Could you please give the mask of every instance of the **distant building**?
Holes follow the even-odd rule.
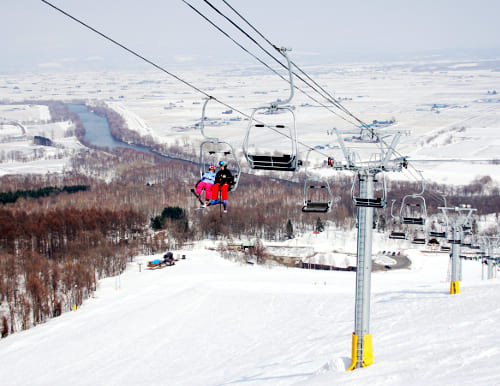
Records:
[[[34,143],[35,145],[48,146],[52,146],[52,141],[49,139],[45,137],[41,136],[34,136]]]

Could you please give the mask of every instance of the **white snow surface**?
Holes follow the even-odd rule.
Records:
[[[484,175],[490,175],[496,184],[500,184],[500,165],[497,161],[500,148],[499,130],[500,124],[499,105],[500,73],[497,61],[455,61],[433,62],[353,63],[307,67],[306,71],[358,118],[366,122],[396,120],[389,128],[407,133],[397,147],[397,155],[408,156],[412,168],[422,171],[428,181],[462,185]],[[204,96],[173,79],[153,71],[136,72],[0,74],[0,98],[13,101],[41,99],[103,101],[122,115],[131,130],[152,137],[157,143],[178,144],[187,153],[197,154],[203,138],[197,125],[200,121]],[[180,77],[234,108],[230,113],[227,106],[214,102],[208,103],[206,112],[205,134],[231,143],[239,155],[248,125],[248,117],[256,107],[268,106],[271,101],[288,98],[288,84],[274,74],[258,71],[251,67],[204,68],[187,68]],[[309,159],[313,165],[320,166],[328,155],[338,160],[343,158],[336,135],[327,135],[332,128],[357,130],[350,117],[336,115],[298,91],[290,104],[294,107],[301,158],[306,157],[307,146],[323,148]],[[32,105],[0,105],[0,142],[12,144],[20,130],[10,125],[11,120],[21,122],[29,134],[49,136],[56,141],[61,138],[60,129],[44,122],[50,115],[47,107]],[[249,138],[249,147],[267,151],[288,152],[292,143],[270,130],[261,133],[253,130]],[[294,123],[286,113],[275,116],[257,114],[257,118],[268,124],[280,123],[290,126]],[[414,176],[408,173],[390,173],[389,178],[414,180]],[[310,169],[314,174],[326,172],[330,177],[338,172]],[[24,154],[32,154],[36,149],[25,144]],[[365,155],[372,157],[374,148]],[[61,162],[61,169],[68,164]]]
[[[447,277],[449,259],[446,254],[433,254],[410,250],[411,269],[373,273],[370,330],[373,336],[374,362],[371,366],[348,372],[351,356],[351,339],[354,328],[355,273],[247,265],[222,259],[216,252],[199,248],[175,253],[187,255],[173,266],[158,270],[146,270],[144,263],[156,256],[138,257],[121,276],[101,280],[95,297],[86,301],[82,307],[29,330],[12,335],[0,341],[0,379],[4,385],[267,385],[491,385],[500,383],[497,360],[500,349],[500,336],[497,332],[500,312],[497,306],[500,287],[498,280],[482,280],[481,263],[464,260],[460,294],[450,295]]]

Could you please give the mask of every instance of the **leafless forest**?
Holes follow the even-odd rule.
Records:
[[[199,168],[190,161],[167,160],[163,157],[121,148],[112,152],[99,149],[89,149],[73,157],[72,171],[59,175],[39,175],[5,176],[0,179],[0,193],[29,191],[50,187],[87,186],[85,190],[68,191],[58,190],[46,196],[18,198],[15,202],[0,204],[0,331],[3,337],[55,317],[81,303],[94,292],[99,278],[120,274],[135,255],[160,253],[180,247],[186,243],[205,238],[283,240],[294,235],[315,230],[319,221],[346,231],[356,226],[355,210],[350,197],[352,177],[340,175],[329,180],[336,201],[332,211],[326,214],[302,214],[304,176],[299,175],[291,182],[285,175],[261,176],[242,174],[238,189],[230,194],[227,214],[221,215],[219,206],[198,210],[199,203],[189,191],[199,179]],[[445,193],[450,204],[467,203],[478,209],[478,215],[497,213],[500,203],[498,188],[491,188],[491,179],[485,176],[466,186],[427,185],[425,195],[428,212],[435,213],[442,202],[435,198]],[[389,199],[401,200],[403,196],[421,190],[416,183],[388,182]],[[188,144],[156,148],[159,153],[190,160]],[[152,220],[167,208],[180,208],[181,218],[164,220],[159,229],[152,229]],[[389,232],[391,225],[390,207],[376,213],[378,232]],[[61,119],[65,119],[66,110],[51,102],[51,113],[60,108]],[[120,126],[122,122],[118,117],[108,117],[111,126]],[[138,142],[150,146],[147,139],[136,138]],[[81,126],[76,125],[76,131],[81,131]]]

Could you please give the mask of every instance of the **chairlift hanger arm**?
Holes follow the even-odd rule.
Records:
[[[209,101],[215,99],[211,96],[207,97],[209,98],[206,98],[202,108],[202,113],[200,125],[200,129],[202,136],[206,138],[209,141],[213,142],[217,142],[220,140],[216,137],[208,137],[205,133],[204,129],[205,125],[206,113],[206,107]]]
[[[275,100],[277,101],[271,103],[271,108],[275,109],[280,105],[285,105],[287,104],[293,99],[294,93],[293,75],[292,73],[290,60],[287,54],[287,51],[291,51],[291,49],[288,49],[283,47],[278,49],[281,54],[286,58],[287,63],[287,67],[289,75],[290,89],[290,93],[288,99],[287,99],[283,101]]]

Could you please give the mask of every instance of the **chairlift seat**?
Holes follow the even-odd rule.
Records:
[[[288,154],[285,154],[281,156],[265,155],[252,155],[248,154],[248,158],[250,162],[250,166],[252,169],[265,170],[292,171],[296,171],[299,161],[297,161],[296,157]]]
[[[362,207],[385,208],[386,203],[381,197],[373,198],[362,198],[356,197],[352,199],[354,200],[355,206]]]
[[[406,234],[403,232],[394,232],[393,230],[389,236],[390,239],[406,239]]]
[[[330,210],[331,206],[330,202],[315,202],[307,201],[302,208],[302,212],[309,212],[326,213]]]
[[[440,247],[441,251],[443,251],[447,252],[451,250],[451,247],[447,246],[442,246]]]
[[[425,238],[414,238],[412,242],[414,244],[424,244],[426,243]]]
[[[402,222],[403,224],[414,225],[424,225],[425,223],[425,219],[420,217],[421,218],[407,217],[403,217],[403,221]]]
[[[429,234],[430,237],[443,238],[447,237],[445,232],[440,232],[430,231]]]

